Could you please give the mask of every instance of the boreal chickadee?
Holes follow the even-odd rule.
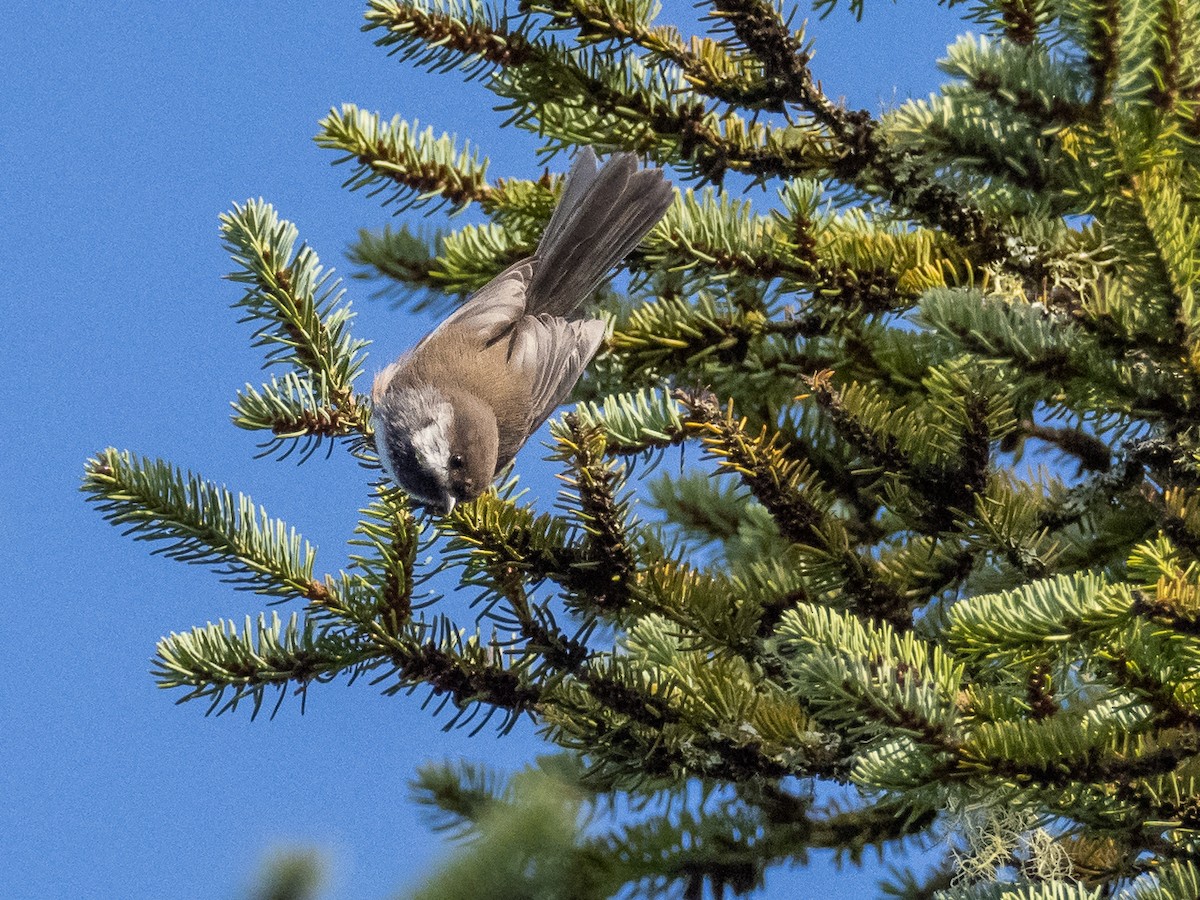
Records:
[[[672,201],[672,188],[659,169],[638,170],[633,154],[616,154],[599,171],[591,148],[584,148],[573,163],[561,196],[534,255],[515,263],[479,290],[412,349],[379,373],[372,388],[374,437],[385,474],[410,495],[443,514],[482,493],[540,425],[569,394],[602,342],[606,328],[601,320],[576,316],[580,307],[612,267],[624,258],[662,217]]]

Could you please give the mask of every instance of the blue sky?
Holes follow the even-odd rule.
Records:
[[[0,190],[4,341],[0,498],[6,614],[0,627],[5,672],[0,681],[0,826],[5,836],[2,897],[236,898],[244,895],[262,861],[278,848],[318,847],[328,860],[328,896],[356,900],[393,896],[425,871],[445,848],[408,801],[407,779],[421,761],[457,755],[514,768],[539,749],[529,728],[510,735],[445,733],[415,697],[384,698],[366,683],[317,686],[304,713],[290,700],[273,720],[238,713],[206,719],[203,704],[177,705],[147,674],[156,639],[167,632],[259,611],[259,597],[229,590],[206,571],[151,556],[88,509],[77,489],[85,458],[108,444],[163,458],[252,496],[319,546],[318,568],[336,571],[367,491],[367,475],[341,453],[303,465],[255,459],[255,436],[231,427],[228,402],[245,382],[259,383],[261,358],[229,305],[239,297],[217,237],[217,216],[235,202],[262,195],[294,222],[325,263],[345,272],[343,252],[360,227],[382,227],[392,216],[368,198],[340,190],[343,173],[310,140],[328,107],[347,101],[468,137],[492,157],[491,175],[531,176],[539,172],[532,135],[505,129],[483,86],[402,67],[360,33],[361,5],[341,2],[19,3],[0,32]],[[940,81],[933,62],[964,25],[932,1],[868,4],[867,22],[856,26],[843,10],[809,28],[816,42],[815,72],[829,94],[870,110],[933,90]],[[399,315],[352,281],[356,334],[374,341],[368,370],[375,371],[420,336],[429,323]],[[869,897],[878,869],[836,871],[821,859],[809,869],[773,876],[766,897]],[[555,489],[534,441],[518,460],[532,490],[550,504]],[[672,0],[663,21],[691,21],[692,7]]]

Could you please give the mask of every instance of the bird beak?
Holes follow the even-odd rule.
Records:
[[[452,494],[446,494],[443,503],[443,515],[447,516],[451,514],[456,504],[456,500]]]

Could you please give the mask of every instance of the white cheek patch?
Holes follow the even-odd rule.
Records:
[[[449,488],[450,438],[454,412],[450,403],[434,388],[425,384],[389,393],[377,404],[372,416],[372,423],[379,460],[385,475],[396,485],[415,497],[430,502],[443,500]]]
[[[449,454],[448,415],[449,407],[444,405],[438,410],[437,418],[413,432],[410,436],[413,449],[423,465],[442,480],[448,472]]]

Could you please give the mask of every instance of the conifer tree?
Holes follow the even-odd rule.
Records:
[[[326,572],[299,533],[240,494],[155,459],[109,448],[87,463],[84,490],[105,517],[166,554],[293,609],[163,637],[154,672],[160,683],[223,712],[345,675],[435,697],[453,722],[506,726],[531,715],[561,751],[508,780],[482,766],[436,766],[419,773],[418,792],[443,826],[477,840],[419,896],[472,897],[472,873],[485,873],[496,897],[722,896],[752,894],[768,870],[828,847],[851,860],[935,840],[945,856],[934,868],[896,869],[881,891],[902,898],[1200,898],[1200,3],[1195,0],[975,0],[970,15],[979,30],[948,48],[941,92],[878,117],[833,103],[811,76],[809,42],[776,0],[706,0],[704,37],[661,24],[650,0],[527,0],[517,9],[479,0],[369,0],[365,27],[380,48],[411,64],[483,81],[515,127],[537,133],[547,150],[633,151],[674,171],[678,200],[597,303],[612,324],[603,352],[550,431],[565,490],[557,502],[502,487],[438,520],[418,514],[381,476],[368,485],[348,567]],[[323,119],[317,139],[351,169],[346,184],[398,209],[478,206],[487,222],[428,233],[401,228],[361,234],[352,258],[405,307],[445,310],[535,246],[563,180],[492,178],[479,148],[346,104]],[[367,352],[339,285],[272,205],[249,201],[221,217],[245,316],[273,374],[235,399],[233,424],[262,433],[268,451],[309,453],[329,441],[376,468],[363,370]],[[430,554],[483,604],[479,621],[451,621],[436,601],[416,607]]]

